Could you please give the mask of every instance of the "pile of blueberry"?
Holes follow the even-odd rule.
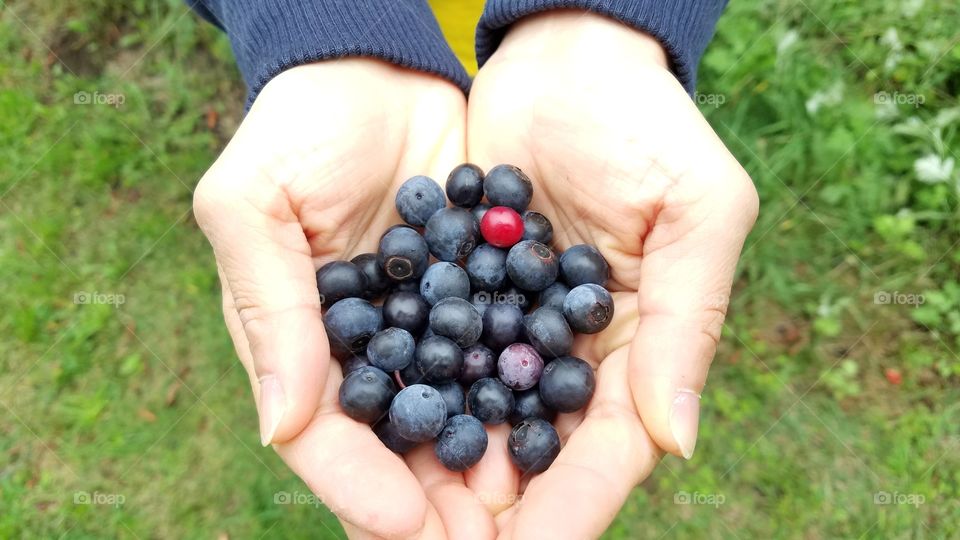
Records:
[[[441,464],[453,471],[464,471],[479,462],[489,444],[483,424],[512,423],[508,452],[519,470],[534,473],[546,470],[560,451],[560,438],[551,423],[558,412],[569,413],[585,407],[595,390],[595,373],[585,361],[570,355],[575,333],[600,333],[611,321],[614,310],[612,297],[604,287],[609,275],[609,265],[595,247],[579,244],[559,254],[551,247],[553,228],[544,215],[527,210],[534,189],[528,177],[517,167],[501,164],[486,173],[472,163],[455,167],[446,182],[446,195],[454,206],[449,208],[441,186],[426,176],[416,176],[403,183],[396,196],[396,207],[406,225],[394,225],[381,237],[378,252],[359,255],[351,261],[332,261],[319,269],[316,278],[325,312],[324,322],[332,353],[341,361],[345,377],[339,391],[340,407],[353,419],[370,424],[382,442],[394,452],[403,453],[420,443],[436,439],[435,452]]]

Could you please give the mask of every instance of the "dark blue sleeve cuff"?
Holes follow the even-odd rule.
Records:
[[[613,18],[627,25],[650,34],[660,42],[669,57],[672,70],[691,95],[695,87],[697,66],[707,44],[713,36],[715,26],[727,0],[677,0],[673,1],[655,0],[488,0],[477,30],[476,45],[478,63],[481,67],[493,54],[511,24],[528,15],[555,9],[568,8],[590,11]]]
[[[236,59],[249,90],[248,107],[268,81],[281,72],[295,66],[322,60],[357,56],[377,58],[405,67],[434,74],[449,80],[467,92],[471,79],[448,45],[426,0],[185,0],[199,15],[227,32]]]

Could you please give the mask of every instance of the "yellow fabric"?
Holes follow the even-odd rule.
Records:
[[[445,35],[452,48],[471,76],[476,74],[477,67],[474,49],[474,33],[476,25],[483,8],[484,0],[430,0],[429,3],[433,8]]]

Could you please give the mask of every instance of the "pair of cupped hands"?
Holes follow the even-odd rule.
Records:
[[[351,538],[586,538],[599,536],[611,522],[635,485],[648,476],[665,451],[689,459],[696,444],[700,397],[719,338],[737,259],[759,208],[756,192],[747,174],[726,149],[669,70],[663,48],[649,36],[599,16],[555,11],[516,23],[474,81],[469,100],[446,80],[369,59],[345,59],[300,66],[281,73],[266,85],[228,146],[197,187],[194,204],[197,219],[213,246],[223,290],[226,324],[250,379],[260,418],[261,437],[337,516]],[[573,352],[597,369],[597,390],[585,411],[561,415],[556,422],[564,447],[548,471],[529,479],[511,464],[507,451],[508,425],[488,426],[489,447],[482,461],[464,473],[446,471],[427,443],[400,457],[383,446],[369,427],[345,416],[337,403],[342,370],[330,355],[320,311],[314,271],[324,263],[376,251],[379,235],[398,219],[393,203],[397,187],[412,175],[425,174],[442,182],[453,167],[468,160],[487,170],[500,162],[520,166],[534,182],[533,208],[552,220],[559,249],[582,243],[595,244],[609,261],[617,316],[605,332],[578,337]]]

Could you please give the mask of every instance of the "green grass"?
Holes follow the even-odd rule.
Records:
[[[710,122],[752,175],[762,198],[762,215],[747,244],[723,341],[705,397],[700,444],[691,463],[669,457],[636,492],[608,532],[610,538],[674,537],[944,538],[960,536],[960,390],[960,268],[957,164],[945,179],[917,169],[918,160],[960,160],[960,52],[955,31],[960,9],[951,1],[879,3],[800,1],[732,2],[702,63],[699,101]],[[339,537],[343,533],[328,511],[305,504],[274,504],[275,493],[308,494],[271,451],[259,447],[248,383],[222,327],[213,258],[190,214],[191,189],[239,122],[244,93],[225,39],[177,2],[44,2],[9,2],[0,14],[0,248],[2,274],[0,330],[0,537]],[[465,4],[435,1],[447,33],[467,64],[478,0]],[[125,96],[121,107],[74,104],[78,91]],[[923,296],[921,306],[874,302],[881,292]],[[124,299],[116,306],[74,302],[85,291]],[[923,504],[874,504],[877,492]],[[898,369],[903,384],[891,384],[884,373]],[[706,504],[676,504],[687,495]],[[102,504],[79,504],[87,493]]]

